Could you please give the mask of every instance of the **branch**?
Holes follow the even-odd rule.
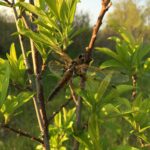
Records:
[[[83,97],[79,96],[77,101],[76,108],[76,123],[75,128],[77,131],[81,129],[81,117],[82,103],[82,98]],[[73,150],[78,150],[79,148],[79,142],[75,139],[74,138],[73,145]],[[82,75],[80,83],[81,90],[84,90],[85,86],[85,79]]]
[[[75,104],[76,106],[78,102],[76,93],[75,92],[73,86],[72,80],[70,80],[69,85],[70,90],[72,98]]]
[[[8,125],[3,124],[2,126],[1,124],[1,127],[13,132],[19,134],[21,136],[23,136],[29,138],[34,141],[38,142],[42,144],[44,144],[43,140],[41,140],[41,139],[29,134],[29,133],[26,132],[21,130],[22,129],[15,129],[11,127]]]
[[[13,6],[13,2],[7,1],[9,0],[2,0],[12,7]]]
[[[93,31],[90,42],[89,43],[88,47],[86,47],[86,57],[85,59],[87,60],[85,60],[88,65],[91,60],[91,57],[93,49],[97,36],[100,26],[101,28],[103,18],[104,18],[105,13],[106,13],[112,4],[110,0],[102,0],[102,7],[96,23],[93,28]]]
[[[90,63],[93,50],[94,45],[96,40],[99,29],[101,27],[102,23],[102,21],[106,12],[107,12],[111,5],[112,4],[110,0],[102,0],[102,7],[96,23],[94,27],[93,26],[93,31],[90,42],[89,43],[88,47],[86,47],[85,56],[85,62],[88,66],[89,64]],[[82,104],[81,97],[79,97],[78,100],[78,104],[76,106],[76,118],[77,116],[76,123],[76,130],[79,130],[81,126],[81,110]],[[84,90],[85,86],[86,78],[85,78],[86,76],[86,70],[84,74],[81,78],[80,85],[82,90]],[[74,139],[73,150],[78,150],[79,148],[79,143],[78,141]],[[87,70],[89,68],[85,69]]]
[[[54,112],[53,113],[49,118],[48,121],[49,125],[52,119],[53,120],[54,117],[65,107],[72,101],[70,99],[63,104]]]

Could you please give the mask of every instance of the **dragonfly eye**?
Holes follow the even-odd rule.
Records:
[[[85,58],[84,54],[82,54],[78,56],[79,62],[81,64],[85,62]]]
[[[81,54],[77,57],[80,59],[83,58],[83,54]]]

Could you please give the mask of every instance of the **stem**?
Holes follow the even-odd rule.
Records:
[[[39,142],[39,143],[44,144],[43,140],[41,140],[41,139],[34,136],[26,132],[21,130],[22,129],[15,129],[11,127],[8,125],[1,125],[1,127],[16,133],[20,135],[21,136],[23,136],[29,138],[34,141]]]
[[[88,47],[86,47],[86,62],[88,65],[91,60],[91,57],[93,49],[97,36],[100,26],[101,28],[103,18],[104,18],[105,13],[106,13],[112,4],[110,0],[102,0],[102,7],[97,20],[96,24],[94,25],[92,34],[91,39],[89,43]]]
[[[45,149],[48,150],[50,149],[49,140],[48,125],[47,117],[46,112],[44,100],[43,89],[43,87],[41,83],[41,77],[38,71],[38,66],[37,61],[38,63],[38,58],[36,54],[37,54],[36,51],[35,47],[33,46],[33,42],[32,40],[30,41],[32,45],[31,47],[32,55],[33,64],[35,79],[36,86],[36,90],[37,94],[36,92],[37,99],[40,105],[40,112],[42,119],[43,125],[42,132],[44,140]]]
[[[75,124],[76,131],[79,131],[81,128],[81,117],[82,103],[82,97],[79,96],[77,101],[76,102],[76,126]],[[73,146],[73,150],[78,150],[79,148],[79,142],[78,141],[74,139]],[[81,77],[81,81],[80,84],[81,90],[84,90],[85,86],[85,78]]]
[[[25,66],[26,66],[26,68],[28,76],[29,82],[31,85],[34,91],[34,81],[32,75],[32,73],[30,65],[26,52],[23,40],[23,36],[19,34],[19,36],[18,34],[20,44],[23,57]],[[42,125],[43,127],[41,116],[39,110],[39,105],[37,100],[35,96],[34,95],[33,100],[34,106],[36,114],[38,121],[39,126],[41,131],[42,131]],[[19,33],[19,28],[17,24],[17,22],[18,18],[19,18],[15,7],[13,7],[13,10],[16,24],[17,30]]]
[[[37,99],[40,105],[40,112],[42,119],[43,125],[42,132],[44,140],[44,149],[46,150],[50,150],[49,138],[48,125],[47,115],[46,112],[44,100],[44,93],[41,79],[40,70],[41,72],[40,68],[39,70],[40,66],[38,63],[39,62],[38,57],[38,52],[34,45],[33,41],[34,40],[30,39],[31,50],[32,56],[33,67],[35,78],[36,90],[37,94],[36,92]],[[30,0],[29,2],[33,5],[34,5],[34,0]],[[32,30],[35,30],[36,27],[34,26],[32,26]],[[33,19],[33,16],[30,18]]]
[[[77,105],[77,100],[78,102],[77,97],[77,96],[74,90],[72,80],[70,80],[69,85],[70,90],[72,98],[75,104]]]
[[[112,4],[110,0],[102,0],[102,7],[96,23],[93,28],[93,30],[90,42],[89,43],[88,47],[86,47],[85,58],[85,62],[88,66],[91,60],[93,49],[97,36],[100,26],[101,28],[102,22],[102,21],[106,12],[107,12],[111,5]],[[76,118],[77,116],[76,125],[76,129],[79,130],[81,125],[81,110],[82,104],[81,97],[79,97],[77,106],[76,107]],[[85,82],[86,82],[85,78],[86,74],[86,70],[85,73],[84,77],[81,77],[81,83],[80,85],[82,90],[84,90],[85,86]],[[79,142],[74,139],[74,141],[73,150],[78,150],[79,148]]]
[[[38,74],[39,74],[38,69],[37,71],[38,66],[36,62],[38,62],[36,53],[35,49],[33,45],[33,41],[30,40],[31,47],[32,51],[33,64],[34,68],[34,73],[36,77],[35,81],[36,83],[36,85],[37,97],[35,97],[33,98],[34,104],[35,109],[39,125],[40,129],[44,136],[44,145],[46,150],[48,150],[50,149],[49,144],[49,140],[48,129],[46,113],[45,108],[44,102],[43,89],[40,83],[39,77]],[[23,38],[20,34],[19,36],[19,39],[23,56],[25,65],[28,72],[29,81],[33,88],[34,88],[34,83],[33,79],[31,75],[30,66],[29,62],[27,58],[26,51],[24,47]],[[19,31],[19,28],[17,24],[18,17],[17,12],[15,7],[13,7],[14,14],[16,23],[17,30]]]
[[[54,112],[53,113],[50,117],[49,116],[48,123],[52,122],[50,121],[53,120],[56,115],[65,107],[72,101],[70,100],[67,101],[63,104]]]

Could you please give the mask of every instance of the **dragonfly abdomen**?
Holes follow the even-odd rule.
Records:
[[[53,90],[48,97],[48,101],[51,101],[58,93],[65,85],[65,84],[69,83],[68,82],[71,78],[73,74],[73,69],[68,69],[68,71],[66,72],[61,80],[56,86]]]

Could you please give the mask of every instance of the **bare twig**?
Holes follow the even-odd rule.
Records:
[[[52,122],[50,121],[53,120],[54,117],[65,107],[72,101],[70,100],[68,100],[63,104],[54,112],[53,113],[50,117],[49,116],[48,123]]]
[[[23,131],[20,129],[16,129],[9,126],[9,125],[4,124],[2,125],[1,126],[1,127],[13,132],[19,134],[21,136],[23,136],[29,138],[34,141],[38,142],[42,144],[44,144],[43,140],[41,140],[41,139],[34,136],[30,134],[25,131]]]
[[[69,85],[70,90],[72,98],[75,104],[77,105],[77,100],[78,102],[77,97],[77,96],[74,90],[72,80],[70,80]]]

